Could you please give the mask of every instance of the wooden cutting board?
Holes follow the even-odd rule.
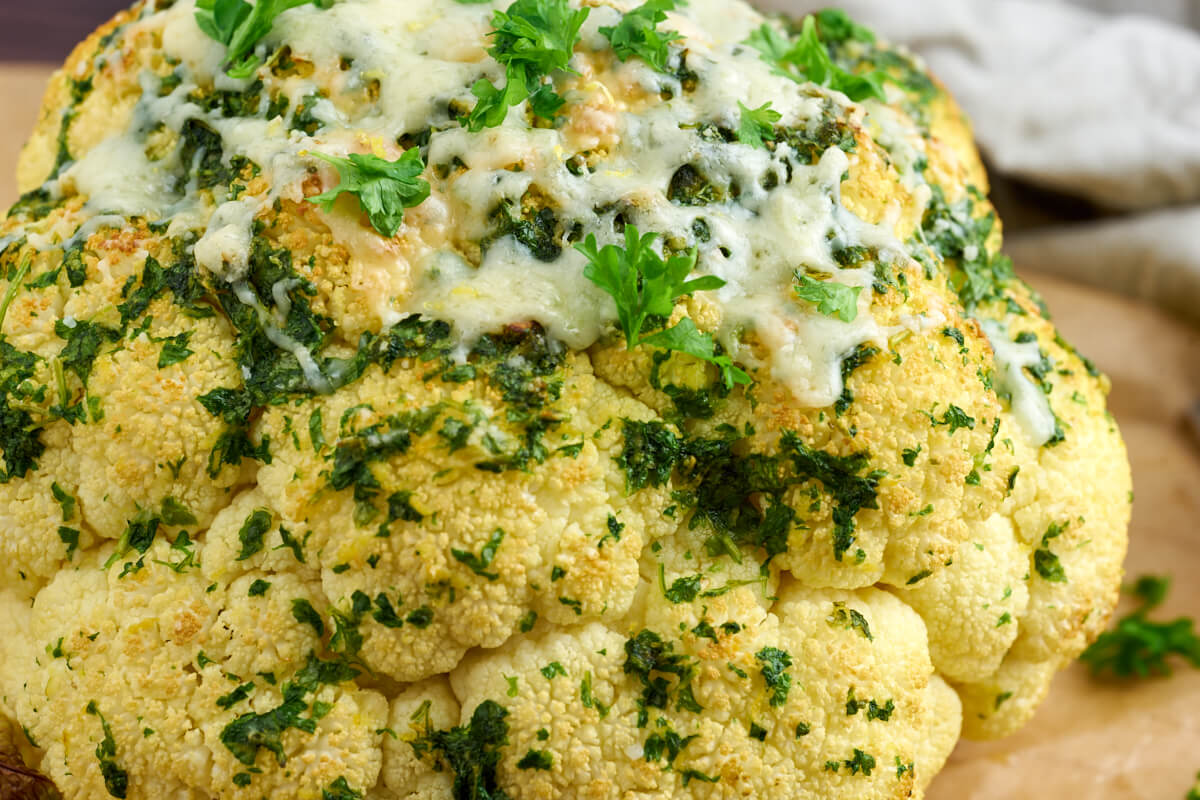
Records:
[[[1110,406],[1125,434],[1134,471],[1135,501],[1128,574],[1171,573],[1175,578],[1174,590],[1162,614],[1200,616],[1200,439],[1191,437],[1183,422],[1187,407],[1200,396],[1200,333],[1147,308],[1113,296],[1039,276],[1027,276],[1045,295],[1065,336],[1113,378]],[[1104,800],[1182,800],[1200,766],[1200,671],[1180,672],[1171,678],[1125,686],[1094,682],[1077,666],[1058,677],[1049,699],[1033,722],[1017,735],[997,743],[962,743],[929,793],[930,800],[998,800],[1005,798]],[[0,208],[6,208],[17,195],[11,173],[24,135],[31,129],[49,68],[41,66],[0,66],[0,106],[6,123],[0,131]]]

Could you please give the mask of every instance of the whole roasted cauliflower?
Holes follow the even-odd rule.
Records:
[[[1053,675],[1101,630],[1116,600],[1131,499],[1124,444],[1105,409],[1106,379],[1058,335],[1037,295],[1012,274],[966,120],[919,62],[833,10],[796,21],[767,19],[736,0],[144,0],[84,41],[54,78],[18,171],[23,195],[0,228],[0,734],[69,798],[509,798],[919,798],[959,738],[1007,735],[1031,717]]]

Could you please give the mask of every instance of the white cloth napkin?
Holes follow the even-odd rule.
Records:
[[[1119,217],[1010,236],[1007,247],[1020,268],[1050,272],[1146,300],[1200,322],[1200,32],[1200,4],[1190,0],[1085,0],[1094,9],[1045,0],[761,0],[763,9],[802,14],[834,3],[887,39],[906,45],[921,55],[973,118],[976,136],[995,170],[1125,213]]]

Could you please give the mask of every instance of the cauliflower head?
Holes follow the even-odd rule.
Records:
[[[41,117],[17,168],[23,195],[0,225],[0,724],[5,754],[52,778],[66,798],[347,798],[442,800],[588,798],[920,798],[960,736],[1002,737],[1030,718],[1054,674],[1100,632],[1116,600],[1129,516],[1130,476],[1121,438],[1105,407],[1106,379],[1058,335],[1040,299],[1011,269],[966,119],[920,62],[833,10],[799,20],[769,19],[731,0],[288,0],[144,0],[84,41],[50,83]]]

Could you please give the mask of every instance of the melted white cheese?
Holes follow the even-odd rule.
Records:
[[[1024,373],[1024,369],[1038,364],[1043,357],[1037,341],[1018,343],[1012,340],[1005,325],[992,320],[984,320],[980,322],[995,354],[997,393],[1011,396],[1011,410],[1021,427],[1035,446],[1042,446],[1054,436],[1057,423],[1047,397],[1040,387]]]
[[[263,68],[264,106],[271,91],[288,97],[292,112],[318,90],[326,95],[312,111],[324,125],[311,136],[289,129],[289,119],[226,119],[187,100],[198,85],[240,90],[248,84],[220,74],[224,50],[194,25],[195,0],[184,0],[135,24],[160,30],[165,55],[177,61],[182,83],[163,98],[147,84],[129,132],[99,145],[66,174],[94,210],[173,220],[168,232],[203,231],[194,248],[198,264],[233,285],[245,303],[254,295],[244,283],[254,219],[280,198],[299,200],[316,163],[309,150],[336,155],[384,145],[431,128],[429,164],[465,163],[469,167],[442,180],[427,172],[435,191],[428,204],[442,203],[454,236],[404,255],[386,246],[358,259],[362,221],[351,203],[339,203],[328,216],[332,235],[350,251],[356,285],[369,288],[385,325],[415,311],[452,321],[465,353],[476,336],[511,323],[535,320],[571,348],[584,349],[612,330],[617,315],[614,301],[583,276],[586,260],[569,246],[549,264],[538,260],[511,236],[496,240],[478,257],[455,250],[453,241],[480,241],[494,231],[494,211],[504,202],[518,209],[531,190],[566,224],[578,224],[602,244],[622,244],[621,221],[683,240],[699,249],[698,273],[718,275],[727,285],[713,294],[723,318],[716,336],[727,350],[789,386],[801,405],[829,406],[843,390],[839,364],[859,343],[888,341],[872,314],[872,291],[861,291],[857,318],[849,324],[820,314],[791,290],[795,270],[821,273],[845,285],[870,287],[869,271],[841,269],[832,257],[834,247],[874,246],[889,260],[908,259],[887,222],[870,226],[843,208],[838,188],[851,160],[835,146],[811,166],[788,166],[786,144],[772,151],[702,138],[696,130],[702,123],[737,130],[739,101],[754,108],[770,101],[786,126],[815,127],[830,113],[860,121],[864,111],[839,94],[797,84],[773,72],[743,41],[764,19],[746,6],[715,0],[692,0],[665,23],[687,36],[688,65],[699,77],[693,92],[635,58],[612,72],[622,91],[583,79],[568,95],[561,127],[530,128],[524,104],[511,109],[503,126],[474,134],[459,128],[453,117],[474,102],[469,87],[481,77],[500,82],[504,71],[486,52],[493,5],[441,0],[341,0],[326,11],[309,4],[281,14],[260,48],[265,55],[286,44],[312,71],[277,79]],[[174,187],[168,178],[175,163],[152,164],[145,157],[145,136],[159,121],[178,133],[189,119],[199,119],[222,136],[226,162],[235,155],[253,160],[270,189],[256,196],[204,198],[195,186]],[[675,170],[689,163],[730,197],[702,207],[673,204],[666,194]],[[608,50],[598,28],[619,19],[615,10],[593,7],[573,64],[588,70],[588,49]],[[267,330],[278,346],[295,354],[314,388],[330,386],[310,354],[273,324]],[[914,163],[919,154],[903,149],[911,138],[881,111],[875,113],[883,138],[892,137],[897,161]],[[571,155],[597,148],[596,170],[575,175],[564,163]],[[761,364],[746,345],[747,333],[760,344]],[[692,233],[699,219],[711,234],[705,239]]]
[[[248,270],[254,217],[260,205],[254,200],[228,201],[220,206],[212,214],[206,233],[194,244],[194,255],[197,263],[215,276],[230,283],[241,280]]]

